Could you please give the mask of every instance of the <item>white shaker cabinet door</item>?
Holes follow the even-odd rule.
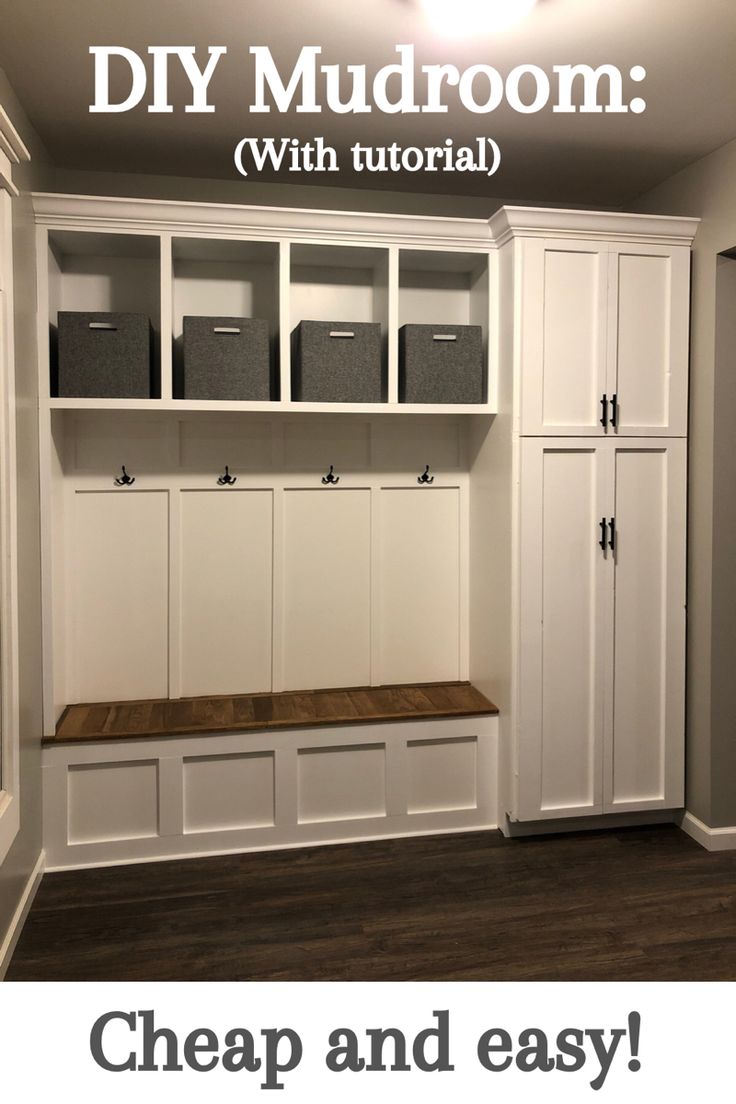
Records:
[[[521,247],[522,286],[521,311],[521,355],[520,359],[522,410],[521,433],[527,436],[547,434],[580,436],[601,435],[602,398],[607,388],[607,314],[609,257],[607,244],[575,240],[538,240],[526,240]]]
[[[611,452],[583,439],[563,443],[527,439],[522,446],[520,564],[520,680],[518,742],[518,819],[525,821],[583,815],[602,812],[602,764],[606,698],[610,694],[613,554],[608,546],[609,528],[601,529],[601,519],[611,517]]]
[[[609,403],[609,430],[620,435],[685,436],[687,432],[687,405],[690,249],[684,246],[626,245],[610,245],[609,268],[608,382],[605,389]]]
[[[683,803],[685,628],[685,563],[686,441],[617,444],[613,454],[615,467],[615,629],[613,643],[613,697],[606,744],[604,798],[606,812],[680,807]]]

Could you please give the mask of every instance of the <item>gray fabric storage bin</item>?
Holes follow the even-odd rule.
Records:
[[[328,322],[304,320],[292,332],[292,398],[297,401],[366,403],[383,401],[381,328],[379,323],[351,322]]]
[[[266,320],[237,317],[184,316],[183,321],[183,397],[187,399],[238,400],[259,400],[266,401],[271,399],[271,363],[269,337],[269,324]]]
[[[59,311],[58,316],[58,396],[63,397],[115,398],[150,398],[152,389],[152,330],[150,320],[146,315],[134,313],[86,312]]]
[[[400,359],[399,392],[400,401],[411,403],[483,403],[483,342],[481,326],[406,324],[399,330],[399,353]]]

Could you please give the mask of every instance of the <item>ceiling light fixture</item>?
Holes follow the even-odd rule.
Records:
[[[536,4],[538,0],[420,0],[421,5],[435,29],[445,35],[455,37],[486,33],[507,29],[522,20]]]

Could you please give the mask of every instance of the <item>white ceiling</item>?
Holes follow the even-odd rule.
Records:
[[[434,144],[451,136],[458,145],[487,134],[500,144],[504,162],[498,176],[446,174],[353,175],[343,154],[339,177],[283,173],[278,179],[287,182],[508,197],[520,201],[619,206],[736,136],[736,0],[542,0],[518,28],[489,36],[444,41],[429,28],[417,0],[341,0],[270,0],[128,0],[124,3],[75,0],[0,0],[0,63],[55,163],[61,167],[238,179],[231,155],[240,137],[309,137],[320,135],[343,152],[355,140],[370,144]],[[395,60],[396,44],[415,44],[417,64],[452,63],[461,68],[484,62],[506,73],[518,63],[537,64],[550,73],[554,64],[615,64],[627,75],[633,65],[644,65],[648,77],[638,89],[626,82],[627,96],[642,94],[649,105],[643,114],[559,115],[548,109],[526,116],[504,107],[488,115],[474,115],[457,106],[447,115],[346,115],[250,114],[254,69],[248,46],[267,45],[286,76],[303,45],[323,46],[322,64],[366,64],[370,73]],[[145,55],[148,45],[193,45],[203,52],[208,45],[228,46],[209,87],[215,114],[150,114],[143,105],[126,114],[90,114],[94,73],[89,45],[123,45]],[[187,103],[185,83],[175,83],[172,103]]]

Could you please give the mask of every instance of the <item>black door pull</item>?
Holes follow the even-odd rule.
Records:
[[[615,551],[616,537],[616,527],[615,518],[611,517],[609,525],[610,529],[609,543],[609,547],[611,551]]]
[[[600,401],[602,409],[602,416],[599,423],[606,429],[608,428],[608,398],[605,393]]]
[[[599,524],[601,531],[601,536],[598,542],[602,550],[605,551],[606,547],[607,539],[607,523],[605,517],[601,519]]]
[[[617,394],[613,394],[611,401],[611,412],[610,423],[612,428],[616,429],[618,426],[618,414],[619,416]]]

